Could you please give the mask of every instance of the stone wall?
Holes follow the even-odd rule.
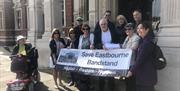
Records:
[[[158,74],[158,79],[159,81],[157,85],[157,91],[180,91],[180,86],[179,88],[180,82],[180,55],[180,23],[179,19],[180,15],[180,1],[178,0],[161,0],[160,15],[160,31],[158,35],[158,43],[161,47],[162,48],[166,58],[167,58],[167,67],[164,69],[159,71]]]

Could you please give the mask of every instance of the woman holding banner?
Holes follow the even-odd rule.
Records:
[[[83,31],[83,35],[80,36],[79,41],[78,49],[93,49],[94,47],[94,35],[90,33],[90,28],[88,24],[85,24],[83,25],[81,30]]]
[[[80,36],[79,41],[78,49],[93,49],[94,47],[94,35],[90,33],[90,28],[88,24],[83,24],[82,28],[81,29],[83,33],[84,34]],[[81,91],[91,91],[90,86],[91,88],[91,77],[90,76],[80,75],[79,78],[77,85],[78,89]]]
[[[69,42],[68,48],[75,49],[79,48],[78,47],[78,42],[76,42],[77,40],[76,36],[75,38],[76,34],[74,28],[70,28],[69,31],[69,39],[70,37]],[[74,86],[76,86],[77,78],[77,73],[75,72],[70,72],[70,77],[71,81],[67,84],[70,86],[76,85]]]
[[[49,45],[51,51],[51,55],[50,55],[54,65],[57,63],[57,59],[59,55],[60,51],[61,48],[65,48],[66,46],[64,39],[60,37],[61,35],[59,30],[55,28],[56,29],[53,29]],[[55,84],[55,88],[58,88],[57,78],[59,78],[59,83],[60,87],[62,84],[61,79],[61,75],[59,71],[58,72],[56,65],[53,71],[53,76]]]
[[[153,54],[153,50],[154,46],[152,42],[153,42],[154,38],[154,34],[152,30],[151,24],[147,22],[143,22],[139,24],[137,28],[137,32],[141,38],[138,49],[137,54],[136,60],[134,65],[130,70],[127,75],[127,77],[132,77],[130,76],[135,75],[136,81],[136,91],[155,91],[154,86],[157,82],[157,72],[153,64],[153,60],[154,58],[152,54]]]
[[[127,29],[125,31],[127,35],[127,36],[122,46],[122,48],[126,49],[129,48],[127,49],[132,49],[133,54],[132,52],[132,54],[130,66],[131,68],[134,64],[135,62],[135,58],[137,47],[138,49],[139,39],[140,39],[138,35],[133,31],[135,31],[134,28],[134,24],[133,23],[129,23],[125,25],[125,29]],[[126,81],[126,91],[135,91],[135,77],[133,76],[129,78],[128,78],[124,81]]]

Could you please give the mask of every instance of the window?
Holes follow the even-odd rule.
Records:
[[[84,0],[84,6],[85,4],[84,9],[84,21],[88,21],[89,19],[89,0]]]
[[[0,29],[4,28],[3,27],[3,17],[2,19],[3,16],[1,11],[0,13]]]
[[[22,24],[22,18],[21,11],[19,10],[17,11],[16,12],[16,17],[17,23],[16,28],[19,29],[21,28]]]
[[[61,0],[61,8],[62,20],[61,18],[62,22],[62,25],[65,26],[65,12],[64,14],[65,10],[65,0]]]

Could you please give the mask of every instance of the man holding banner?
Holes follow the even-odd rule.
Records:
[[[114,77],[119,76],[126,76],[127,72],[129,69],[132,52],[132,50],[130,49],[120,49],[120,45],[119,44],[115,44],[115,39],[111,36],[116,36],[113,30],[110,30],[107,26],[107,20],[104,18],[100,20],[100,24],[101,30],[95,33],[94,34],[94,46],[96,50],[88,49],[91,47],[89,46],[88,48],[84,49],[62,49],[58,58],[57,67],[60,69],[68,71],[75,72],[80,73],[78,74],[88,75],[87,77],[91,76],[90,80],[95,80],[93,84],[96,84],[96,81],[99,80],[99,90],[97,91],[115,91],[115,88]],[[88,91],[86,90],[79,90],[82,91]],[[86,28],[88,27],[84,27],[84,29]],[[98,77],[98,79],[95,78]]]
[[[115,33],[115,29],[110,29],[108,26],[108,22],[106,18],[103,18],[99,21],[100,29],[99,31],[95,31],[94,34],[95,38],[94,36],[94,45],[96,49],[108,49],[107,46],[108,45],[110,45],[112,43],[116,43],[118,35],[117,37],[117,34]],[[106,80],[108,80],[109,91],[113,91],[114,87],[114,78],[112,77],[100,77],[99,80],[99,85],[100,91],[104,91],[105,81]]]
[[[127,72],[129,69],[132,52],[132,50],[130,49],[125,49],[107,50],[101,50],[75,49],[61,49],[61,52],[58,59],[57,66],[60,69],[72,72],[76,72],[82,75],[86,75],[83,77],[90,77],[90,81],[94,79],[93,76],[99,77],[99,81],[103,80],[105,81],[106,79],[109,83],[107,84],[109,89],[108,90],[109,91],[113,91],[112,88],[114,89],[114,87],[110,87],[111,85],[109,81],[113,82],[115,76],[126,76]],[[106,91],[106,90],[102,90],[102,88],[100,88],[99,91]],[[95,79],[94,84],[96,84],[96,80],[98,79]],[[82,91],[88,91],[86,90],[79,90]],[[83,85],[84,87],[87,86],[87,85]],[[92,85],[91,84],[89,85],[88,83],[88,86]],[[100,86],[103,84],[99,84]],[[82,79],[79,80],[83,81]],[[104,87],[105,89],[105,86]]]

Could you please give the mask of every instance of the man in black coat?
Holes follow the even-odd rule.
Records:
[[[132,14],[133,16],[135,27],[135,32],[137,32],[137,26],[140,25],[138,24],[142,22],[142,15],[141,11],[137,9],[138,10],[134,10]]]
[[[75,43],[75,47],[77,50],[78,47],[80,34],[81,36],[83,33],[81,29],[83,24],[83,18],[81,17],[77,17],[76,20],[77,22],[77,26],[74,27],[75,37],[76,38]]]
[[[104,14],[103,18],[106,18],[108,23],[108,28],[111,30],[115,31],[115,26],[113,22],[112,22],[110,18],[111,18],[111,11],[110,10],[106,10]],[[99,21],[98,21],[95,26],[94,32],[100,32],[101,30],[100,26]],[[115,42],[118,43],[118,41]]]
[[[107,42],[107,44],[110,43],[115,43],[117,41],[116,38],[117,37],[119,36],[116,36],[116,31],[112,29],[115,29],[113,28],[108,27],[108,20],[106,18],[102,18],[99,22],[100,28],[100,30],[94,31],[94,45],[95,49],[108,49],[104,46]],[[104,89],[106,82],[105,80],[109,81],[107,82],[109,90],[107,91],[113,91],[115,83],[114,85],[114,78],[112,77],[100,77],[99,80],[99,88],[100,90],[98,91],[104,91]]]

